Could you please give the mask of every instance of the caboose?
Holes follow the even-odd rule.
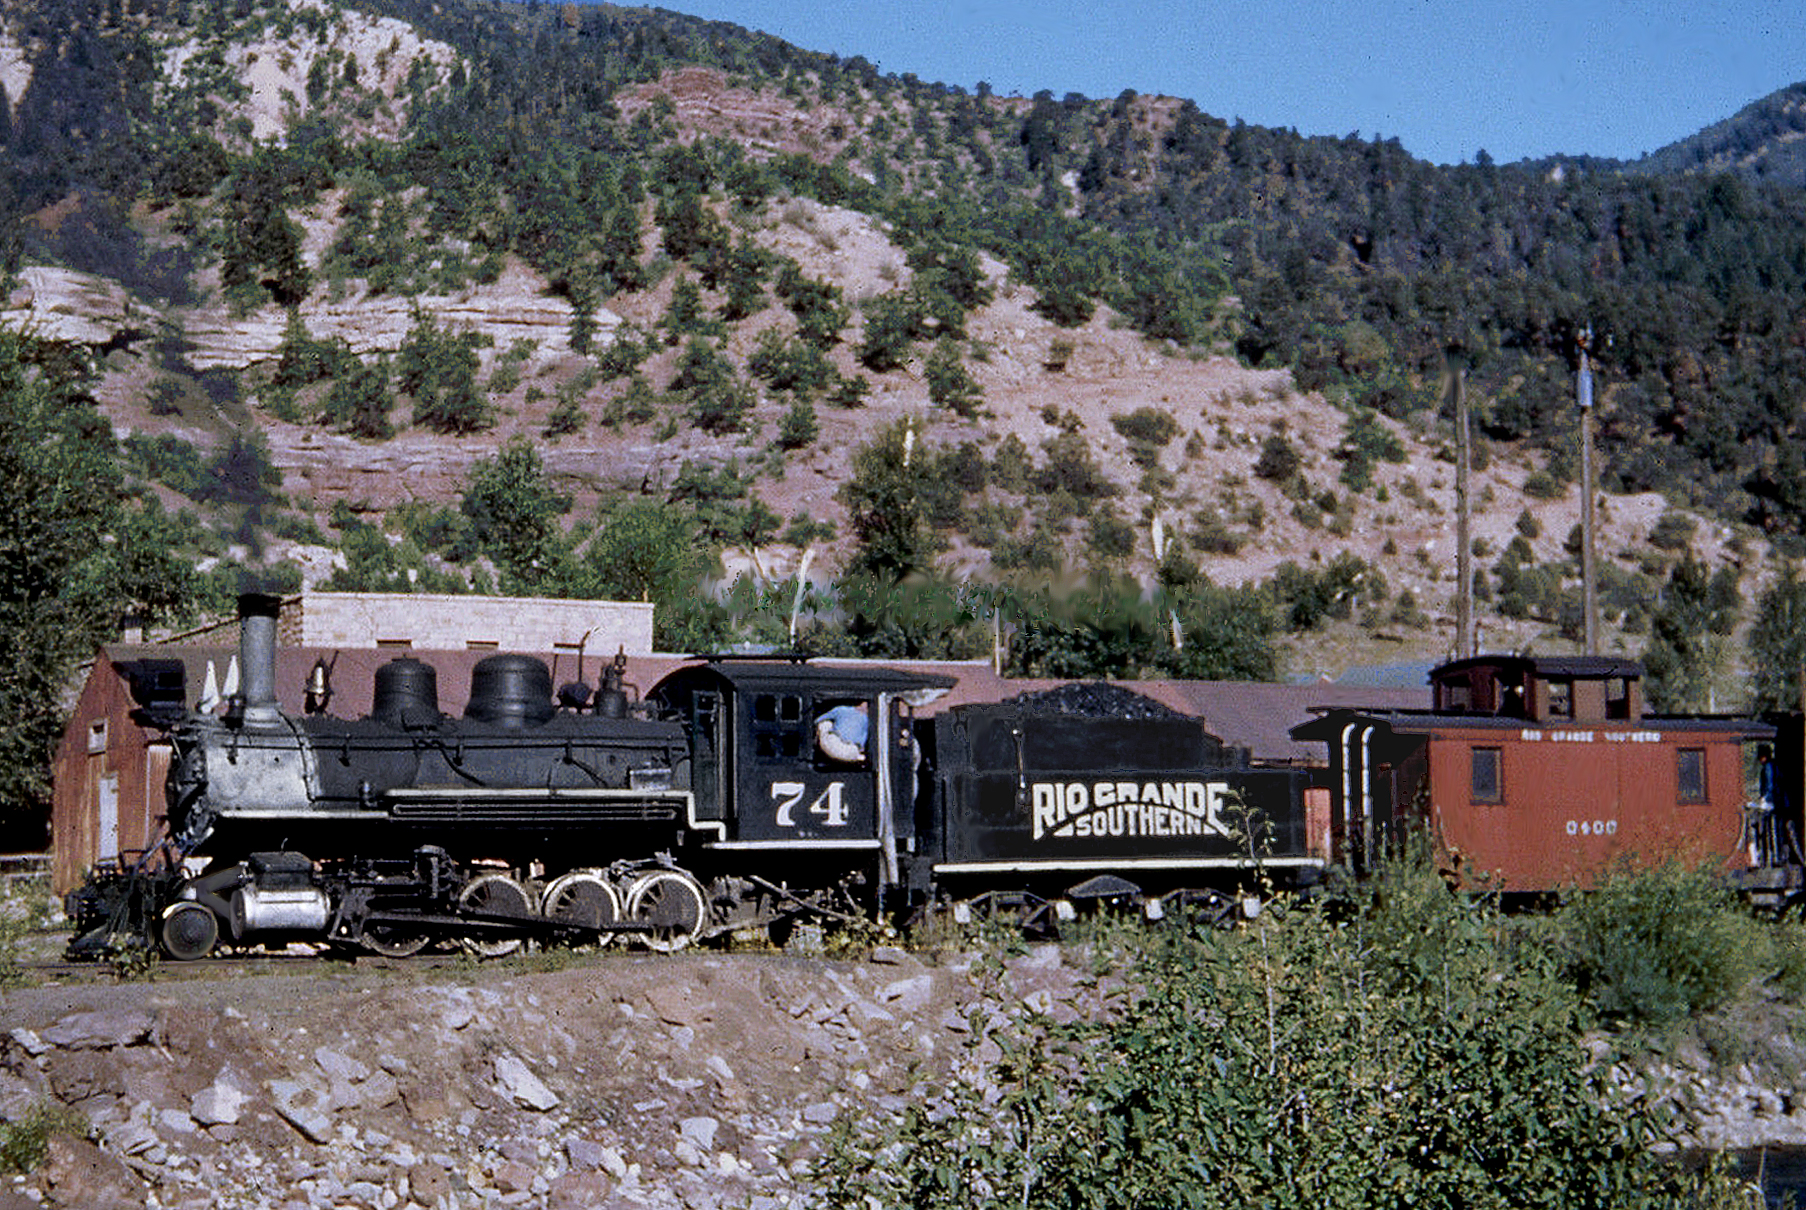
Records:
[[[1765,860],[1762,811],[1746,787],[1746,746],[1775,734],[1767,724],[1722,716],[1661,716],[1645,712],[1639,663],[1619,657],[1484,655],[1446,663],[1429,673],[1434,702],[1430,711],[1330,709],[1292,731],[1294,739],[1323,741],[1329,749],[1328,796],[1336,805],[1332,828],[1336,857],[1359,869],[1371,866],[1386,838],[1410,822],[1425,824],[1447,869],[1465,886],[1515,893],[1543,893],[1587,884],[1620,863],[1649,864],[1675,859],[1739,872]]]

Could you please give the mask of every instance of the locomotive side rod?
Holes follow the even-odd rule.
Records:
[[[396,911],[370,911],[361,916],[361,926],[376,925],[407,929],[425,929],[453,934],[460,930],[479,932],[488,935],[501,935],[523,931],[546,934],[574,931],[601,934],[653,934],[660,927],[652,922],[623,920],[600,925],[557,919],[541,915],[525,916],[496,913],[445,914]]]

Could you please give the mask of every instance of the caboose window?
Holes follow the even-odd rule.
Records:
[[[1707,799],[1705,750],[1697,748],[1682,748],[1677,750],[1677,762],[1678,800],[1683,803],[1704,803]]]
[[[1551,680],[1547,683],[1548,699],[1548,716],[1556,718],[1572,718],[1574,714],[1573,683],[1567,680]]]
[[[1630,715],[1630,681],[1620,676],[1606,679],[1607,719],[1628,719]]]
[[[1497,748],[1472,748],[1470,752],[1470,791],[1472,802],[1497,803],[1503,802],[1501,768],[1501,750]]]

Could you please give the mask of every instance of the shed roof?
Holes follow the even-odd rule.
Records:
[[[1256,761],[1319,764],[1325,756],[1319,744],[1291,739],[1289,729],[1311,717],[1313,710],[1334,706],[1380,711],[1426,709],[1431,704],[1429,687],[1389,688],[1328,683],[1288,684],[1249,682],[1144,680],[1111,683],[1203,720],[1206,729],[1225,742],[1248,748]],[[418,659],[436,669],[440,710],[452,715],[461,714],[468,699],[470,671],[478,661],[496,652],[278,647],[276,655],[276,697],[285,711],[302,712],[307,677],[319,659],[333,664],[331,714],[358,718],[370,712],[375,669],[398,655]],[[1071,680],[1003,677],[984,661],[822,660],[809,662],[819,669],[892,669],[935,684],[943,677],[953,682],[947,693],[917,712],[928,717],[962,704],[998,701],[1024,693],[1057,688]],[[210,662],[219,681],[238,654],[234,646],[111,645],[102,653],[118,675],[120,665],[143,659],[179,660],[185,669],[189,705],[198,697]],[[700,663],[687,655],[627,655],[627,682],[642,696],[669,673]],[[567,656],[532,652],[552,665],[555,684],[579,679],[576,662]],[[583,677],[594,684],[606,659],[590,656],[583,661]],[[717,668],[757,667],[727,662]]]

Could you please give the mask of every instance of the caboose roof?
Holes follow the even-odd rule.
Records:
[[[1570,718],[1540,722],[1517,717],[1418,710],[1375,710],[1339,706],[1318,709],[1316,718],[1291,728],[1291,738],[1298,741],[1332,741],[1350,724],[1373,723],[1399,735],[1426,735],[1438,732],[1494,730],[1509,733],[1570,730],[1593,731],[1643,731],[1677,735],[1685,734],[1735,736],[1745,740],[1772,738],[1775,729],[1769,724],[1743,717],[1711,715],[1644,716],[1634,720],[1599,720],[1576,722]]]
[[[1641,679],[1643,671],[1639,661],[1621,656],[1560,654],[1552,655],[1527,655],[1493,654],[1474,656],[1442,664],[1431,670],[1429,677],[1432,681],[1442,679],[1450,674],[1480,668],[1486,668],[1519,673],[1525,672],[1544,678],[1597,679],[1621,678]]]

